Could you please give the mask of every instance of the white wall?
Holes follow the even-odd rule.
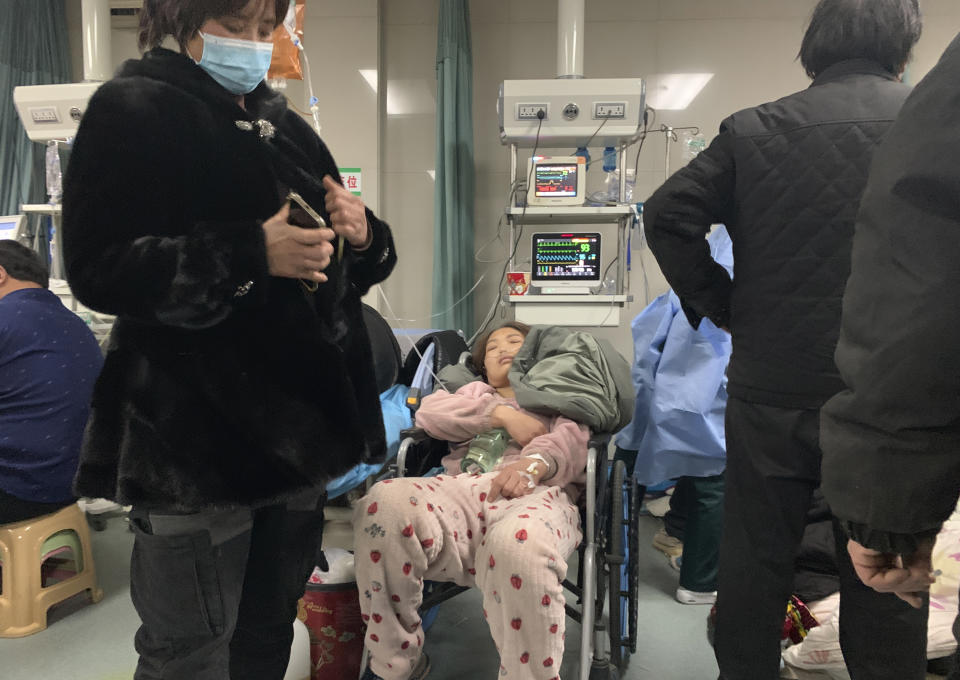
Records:
[[[383,140],[383,216],[391,225],[397,245],[399,264],[383,287],[395,313],[403,321],[391,323],[409,328],[431,327],[430,315],[433,262],[433,226],[434,184],[428,172],[434,169],[435,163],[437,2],[415,2],[408,0],[383,0],[381,4],[383,29],[383,72],[380,80],[387,85],[387,107]]]
[[[666,72],[714,72],[714,78],[686,111],[662,112],[657,120],[674,126],[697,125],[709,140],[726,114],[805,88],[809,82],[796,59],[806,22],[817,0],[586,0],[585,77],[631,77]],[[428,325],[432,268],[433,184],[426,171],[433,169],[435,152],[435,70],[437,0],[383,0],[385,76],[392,91],[421,93],[419,109],[387,117],[384,140],[383,213],[397,233],[400,264],[386,287],[399,315],[415,326]],[[556,76],[556,0],[475,0],[471,2],[474,61],[474,115],[477,176],[476,243],[478,247],[495,236],[497,223],[507,201],[509,152],[501,145],[495,108],[498,84],[504,79],[549,78]],[[960,28],[960,6],[953,0],[920,0],[925,14],[925,32],[909,74],[914,83],[925,74]],[[636,301],[623,312],[623,328],[599,331],[628,355],[632,350],[627,324],[649,300],[667,288],[649,251],[644,258],[651,287],[645,295],[642,272],[635,261],[631,287]],[[664,179],[664,137],[650,136],[640,160],[639,198],[647,197]],[[480,316],[494,298],[501,264],[477,265],[477,277],[489,269],[488,279],[481,285],[475,307]],[[671,152],[671,170],[682,161],[676,144]],[[486,260],[503,253],[502,246],[486,251]]]

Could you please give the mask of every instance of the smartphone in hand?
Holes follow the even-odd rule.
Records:
[[[289,224],[304,228],[314,228],[327,227],[327,224],[323,217],[308,204],[298,192],[290,191],[287,197],[290,208]],[[338,262],[342,260],[344,249],[344,238],[338,235],[337,242],[336,259]]]
[[[327,225],[323,217],[308,204],[298,192],[290,191],[286,199],[289,204],[290,212],[289,223],[304,228],[313,228],[326,227]]]

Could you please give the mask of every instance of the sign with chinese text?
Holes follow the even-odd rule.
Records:
[[[339,168],[344,187],[357,196],[361,196],[362,188],[362,172],[360,168]]]

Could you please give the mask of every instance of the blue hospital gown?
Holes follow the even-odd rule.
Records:
[[[623,449],[639,451],[633,473],[639,484],[649,486],[683,476],[705,477],[720,474],[725,468],[726,459],[724,425],[726,398],[726,369],[732,349],[731,336],[704,318],[696,330],[688,322],[676,294],[670,291],[655,300],[634,319],[631,325],[635,351],[632,372],[637,397],[633,421],[616,436],[616,444]],[[732,274],[733,265],[732,242],[723,226],[716,228],[708,239],[713,257]]]

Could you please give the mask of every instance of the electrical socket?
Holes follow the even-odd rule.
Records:
[[[626,119],[626,102],[603,103],[597,102],[595,105],[594,119]]]
[[[31,118],[34,123],[59,123],[60,119],[56,107],[48,106],[42,107],[30,107],[29,111]]]
[[[538,113],[542,110],[544,114],[543,121],[548,118],[548,104],[517,104],[517,120],[538,120]]]

